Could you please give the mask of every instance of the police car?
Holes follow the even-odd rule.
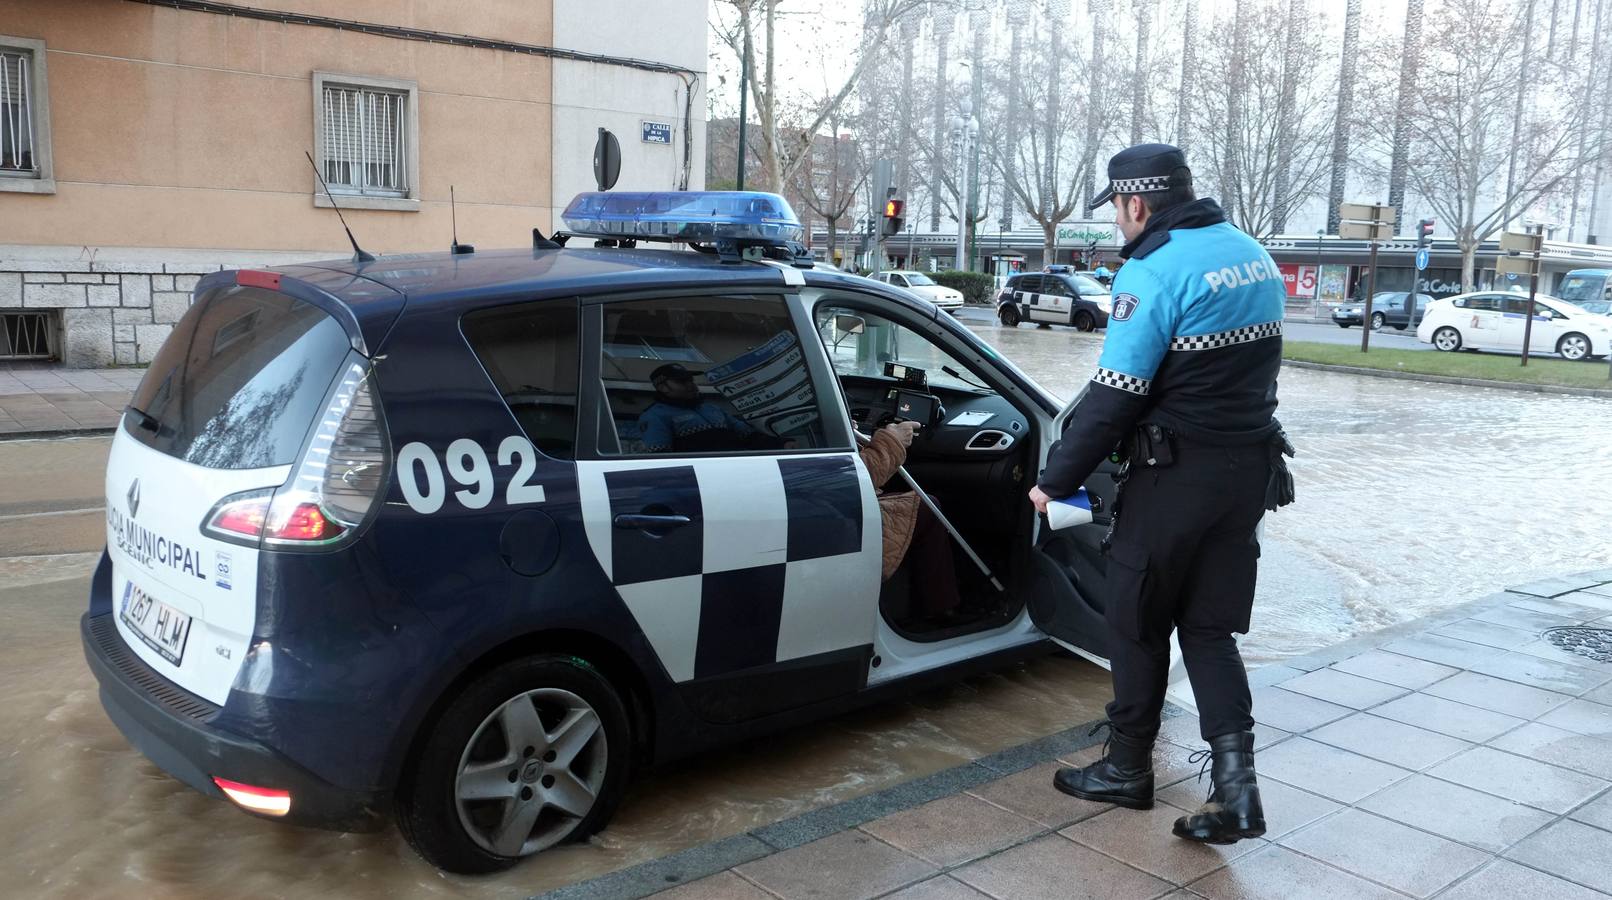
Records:
[[[1040,273],[1025,273],[1011,276],[996,300],[998,319],[1004,326],[1015,327],[1021,322],[1031,322],[1044,326],[1052,324],[1069,325],[1081,331],[1089,332],[1106,327],[1112,310],[1112,300],[1109,287],[1090,275],[1073,271],[1069,266],[1052,266]]]
[[[794,215],[776,194],[583,194],[565,211],[568,232],[517,250],[394,256],[209,274],[149,369],[114,436],[106,475],[107,547],[94,576],[81,638],[107,714],[136,748],[178,780],[258,816],[338,829],[375,829],[393,819],[424,858],[452,872],[490,872],[605,825],[634,773],[671,759],[785,728],[1062,644],[1097,661],[1105,657],[1101,542],[1115,485],[1106,471],[1092,479],[1092,520],[1053,532],[1024,499],[1064,418],[1060,402],[932,304],[867,279],[809,268]],[[857,434],[897,417],[924,420],[906,468],[955,526],[961,586],[971,614],[941,626],[918,617],[905,570],[882,583],[878,492],[857,454]],[[651,238],[683,243],[686,249],[641,249]]]

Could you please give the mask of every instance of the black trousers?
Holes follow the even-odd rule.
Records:
[[[1174,466],[1152,469],[1136,459],[1116,505],[1117,520],[1108,555],[1108,618],[1114,695],[1106,711],[1114,726],[1127,735],[1146,738],[1157,734],[1166,687],[1171,630],[1177,630],[1186,667],[1199,708],[1203,739],[1253,729],[1252,703],[1245,669],[1233,633],[1247,633],[1255,588],[1259,548],[1255,530],[1263,514],[1270,463],[1266,444],[1230,448],[1177,443]]]

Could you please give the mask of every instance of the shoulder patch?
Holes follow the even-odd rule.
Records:
[[[1139,298],[1132,294],[1122,293],[1114,297],[1112,308],[1111,318],[1120,321],[1124,321],[1131,318],[1139,304]]]

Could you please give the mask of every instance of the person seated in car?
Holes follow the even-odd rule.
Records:
[[[713,401],[703,398],[690,371],[680,364],[668,363],[657,368],[649,375],[658,400],[641,414],[638,421],[642,440],[648,452],[701,452],[782,447],[782,440],[763,434]]]
[[[915,599],[913,613],[933,626],[943,627],[956,622],[961,602],[948,531],[914,491],[894,494],[881,489],[904,463],[919,422],[900,421],[875,430],[870,443],[862,447],[859,454],[878,493],[882,530],[883,562],[881,580],[888,581],[906,557],[911,557],[912,595]]]

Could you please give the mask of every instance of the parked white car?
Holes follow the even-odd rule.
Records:
[[[964,306],[964,297],[959,291],[938,284],[922,272],[904,270],[882,271],[874,277],[878,280],[895,286],[904,288],[933,303],[942,310],[954,311]]]
[[[1482,291],[1441,299],[1429,304],[1416,333],[1417,339],[1447,353],[1463,349],[1521,352],[1527,320],[1528,297],[1516,292]],[[1596,357],[1612,352],[1612,317],[1593,313],[1554,297],[1537,296],[1530,342],[1530,353],[1555,353],[1570,361]]]

